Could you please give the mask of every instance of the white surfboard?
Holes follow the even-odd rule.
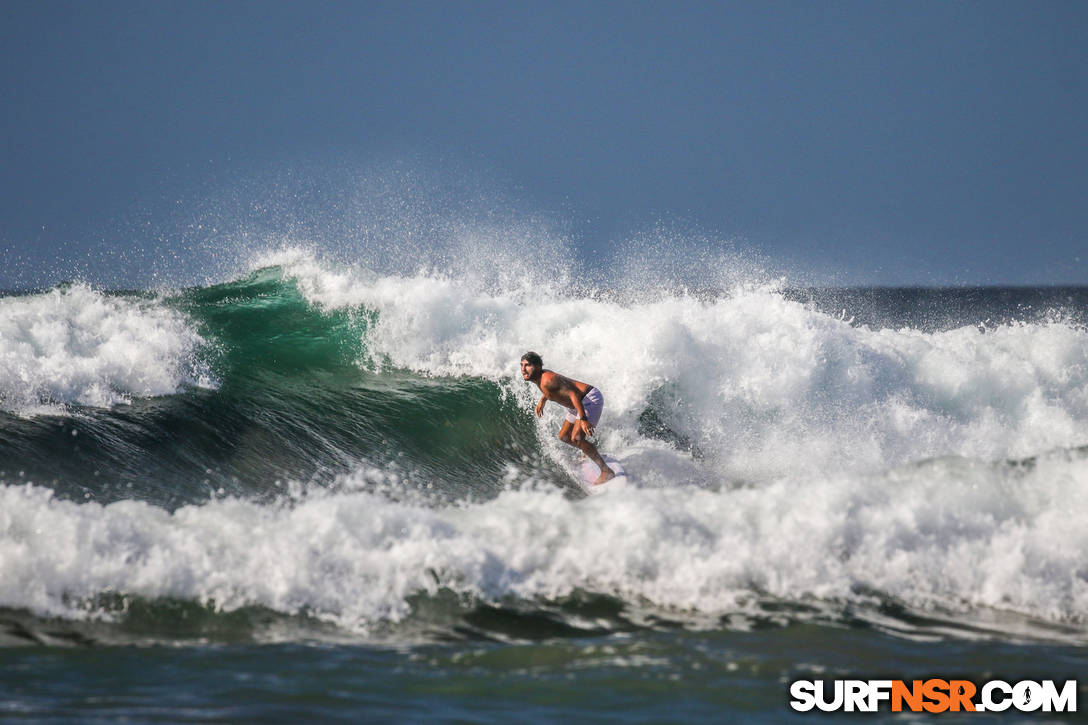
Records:
[[[629,477],[622,464],[613,456],[606,454],[602,454],[602,458],[616,474],[614,478],[600,485],[592,485],[600,474],[600,468],[591,460],[587,458],[581,462],[576,471],[576,478],[585,492],[591,496],[626,487],[630,482]]]

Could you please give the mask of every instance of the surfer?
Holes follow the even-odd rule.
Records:
[[[599,467],[600,474],[592,485],[600,485],[615,477],[615,472],[603,459],[595,447],[587,438],[599,420],[603,409],[603,396],[598,389],[586,383],[574,380],[552,371],[544,369],[541,356],[531,351],[522,355],[520,363],[523,379],[534,383],[541,389],[542,396],[535,410],[538,418],[542,416],[546,401],[551,400],[569,409],[558,436],[561,441],[579,449]]]

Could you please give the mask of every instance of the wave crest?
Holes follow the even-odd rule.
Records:
[[[188,385],[211,385],[208,373],[197,359],[197,352],[205,342],[183,315],[151,300],[106,295],[81,284],[72,284],[41,294],[0,298],[0,407],[16,413],[55,412],[58,406],[69,404],[106,407],[129,400],[133,397],[171,394]]]

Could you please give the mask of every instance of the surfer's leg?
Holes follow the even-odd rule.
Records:
[[[572,439],[573,422],[568,421],[564,421],[559,432],[558,436],[561,441],[569,445],[575,445]]]
[[[606,463],[592,443],[583,437],[583,438],[573,442],[571,444],[578,448],[597,465],[600,471],[600,475],[593,483],[593,485],[599,485],[615,477],[615,473],[611,467]]]
[[[598,466],[600,474],[592,485],[599,485],[615,477],[615,472],[602,458],[594,445],[585,436],[580,430],[572,434],[576,419],[576,414],[572,411],[567,414],[559,435],[560,439],[564,442],[577,448]],[[603,410],[603,395],[594,387],[589,390],[582,400],[584,409],[591,427],[595,427],[599,421]]]

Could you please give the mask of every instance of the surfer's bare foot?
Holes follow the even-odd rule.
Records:
[[[597,479],[593,483],[594,486],[603,484],[612,479],[616,476],[615,472],[606,467],[601,472]]]

